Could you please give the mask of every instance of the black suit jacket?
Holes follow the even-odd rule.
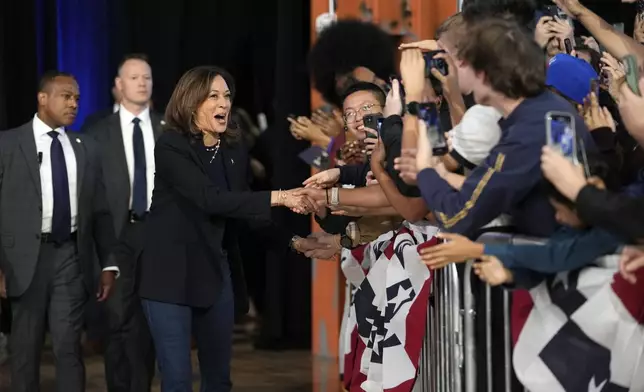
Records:
[[[99,121],[89,128],[86,133],[96,140],[101,150],[101,156],[104,181],[106,185],[106,197],[113,217],[114,227],[118,238],[129,218],[131,188],[123,139],[119,113],[116,112]],[[163,122],[162,115],[150,111],[150,118],[156,140],[161,135]]]
[[[0,142],[0,267],[6,275],[9,296],[21,296],[32,281],[39,255],[42,219],[42,207],[41,184],[37,151],[33,133],[33,127],[31,121],[18,128],[3,133]],[[92,265],[95,245],[101,268],[117,265],[112,253],[116,245],[116,240],[109,208],[105,196],[105,188],[102,175],[100,153],[93,139],[68,131],[68,136],[74,150],[77,167],[77,241],[78,253],[86,285],[90,292],[94,292],[95,284]]]
[[[114,114],[115,113],[112,107],[100,110],[90,114],[86,117],[80,130],[81,133],[85,133],[91,128],[102,120]]]
[[[219,294],[225,263],[229,262],[235,296],[235,307],[238,314],[247,312],[248,304],[239,249],[239,241],[245,246],[254,246],[245,238],[238,238],[238,220],[246,220],[256,228],[260,228],[263,239],[269,240],[272,246],[286,249],[291,238],[290,233],[271,224],[270,192],[250,192],[247,179],[248,167],[248,156],[243,146],[230,144],[223,141],[220,152],[224,161],[230,191],[219,189],[210,179],[193,146],[200,141],[170,130],[164,132],[158,140],[155,149],[156,168],[155,185],[150,213],[146,221],[144,247],[141,258],[141,272],[140,297],[156,301],[180,304],[196,307],[207,307],[213,304]]]

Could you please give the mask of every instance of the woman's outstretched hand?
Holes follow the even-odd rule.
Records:
[[[309,214],[318,210],[316,201],[305,193],[297,192],[301,189],[292,189],[294,190],[282,191],[278,191],[277,198],[277,205],[286,207],[299,214]]]

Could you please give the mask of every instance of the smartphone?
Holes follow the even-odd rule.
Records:
[[[564,41],[565,49],[567,54],[571,54],[573,50],[573,48],[571,40],[568,38],[567,37]]]
[[[383,115],[380,113],[376,113],[374,114],[368,114],[363,116],[364,127],[368,129],[366,132],[368,138],[378,138],[378,135],[380,131],[380,127],[383,123],[378,121],[379,119],[383,119]],[[374,134],[373,132],[369,132],[369,128],[371,130],[375,130],[378,134]]]
[[[433,149],[433,156],[441,156],[448,153],[448,146],[447,141],[443,132],[441,132],[440,119],[437,106],[431,103],[429,104],[423,104],[419,110],[419,116],[425,123],[427,130],[428,137]]]
[[[548,16],[553,18],[559,14],[559,10],[557,6],[555,5],[546,5],[543,9],[543,14],[544,16]]]
[[[635,95],[641,96],[641,92],[639,86],[639,70],[637,61],[634,55],[629,54],[622,59],[625,68],[626,74],[626,82],[628,86]]]
[[[546,143],[558,150],[569,160],[575,164],[579,164],[577,153],[577,142],[575,122],[575,118],[571,113],[551,111],[546,113],[545,117],[546,123]]]

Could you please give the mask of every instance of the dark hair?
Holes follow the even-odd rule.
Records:
[[[383,89],[379,86],[373,83],[365,82],[356,82],[348,87],[343,93],[341,99],[342,103],[349,96],[357,92],[362,91],[368,91],[374,94],[380,105],[384,107],[386,103],[386,95]]]
[[[74,79],[76,78],[70,73],[55,70],[51,70],[45,72],[41,77],[39,81],[38,92],[43,92],[47,93],[50,85],[56,78],[61,77],[68,77]]]
[[[467,35],[461,36],[457,45],[457,57],[473,68],[477,72],[482,72],[494,91],[501,93],[509,98],[515,99],[535,96],[544,91],[546,67],[542,51],[532,37],[523,33],[520,26],[513,20],[494,18],[489,18],[476,22],[467,24]]]
[[[592,152],[587,152],[588,168],[590,175],[598,178],[602,180],[609,191],[617,191],[620,187],[620,179],[618,174],[603,158],[601,154]],[[562,194],[547,180],[543,179],[541,183],[542,191],[549,197],[571,209],[575,209],[575,202],[570,200]]]
[[[575,47],[575,52],[587,52],[591,58],[589,63],[593,68],[598,75],[601,74],[601,54],[594,49],[584,44],[580,45]]]
[[[436,40],[440,40],[443,36],[447,35],[451,38],[455,31],[459,30],[465,26],[463,15],[459,12],[451,16],[441,23],[437,29],[435,34]]]
[[[196,127],[194,115],[199,106],[208,98],[213,80],[220,75],[226,82],[231,94],[231,100],[234,99],[235,91],[234,81],[232,77],[228,72],[221,68],[213,66],[198,66],[184,73],[177,84],[167,105],[165,114],[166,126],[168,129],[197,138],[202,138],[202,132]],[[231,127],[229,126],[224,135],[228,141],[237,141],[239,134],[237,127]]]
[[[348,74],[358,67],[364,67],[370,69],[379,79],[388,80],[390,76],[396,73],[396,47],[393,38],[379,27],[373,24],[356,20],[340,20],[323,31],[319,36],[309,54],[309,63],[313,85],[321,94],[326,101],[339,107],[342,105],[340,93],[336,86],[337,77]]]
[[[470,0],[464,1],[462,14],[467,23],[473,22],[490,17],[508,18],[512,18],[521,26],[527,26],[534,27],[534,22],[537,5],[535,0]],[[527,29],[524,27],[524,33]]]
[[[117,70],[117,74],[120,74],[121,69],[126,62],[130,60],[139,60],[149,64],[149,60],[147,55],[143,53],[129,53],[131,54],[126,54],[122,59],[118,65]]]

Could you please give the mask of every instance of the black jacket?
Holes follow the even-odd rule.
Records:
[[[224,160],[227,178],[231,191],[222,190],[213,184],[191,144],[199,141],[173,131],[165,131],[158,140],[155,147],[156,171],[152,205],[146,222],[144,246],[141,258],[141,273],[140,296],[147,299],[196,307],[207,307],[213,304],[218,297],[224,263],[229,262],[235,294],[235,307],[238,314],[247,312],[248,302],[239,249],[239,241],[245,246],[253,246],[238,236],[238,219],[246,220],[256,228],[263,228],[260,232],[273,246],[286,248],[292,236],[289,232],[271,225],[270,192],[248,192],[246,151],[240,146],[223,142],[220,151]]]

